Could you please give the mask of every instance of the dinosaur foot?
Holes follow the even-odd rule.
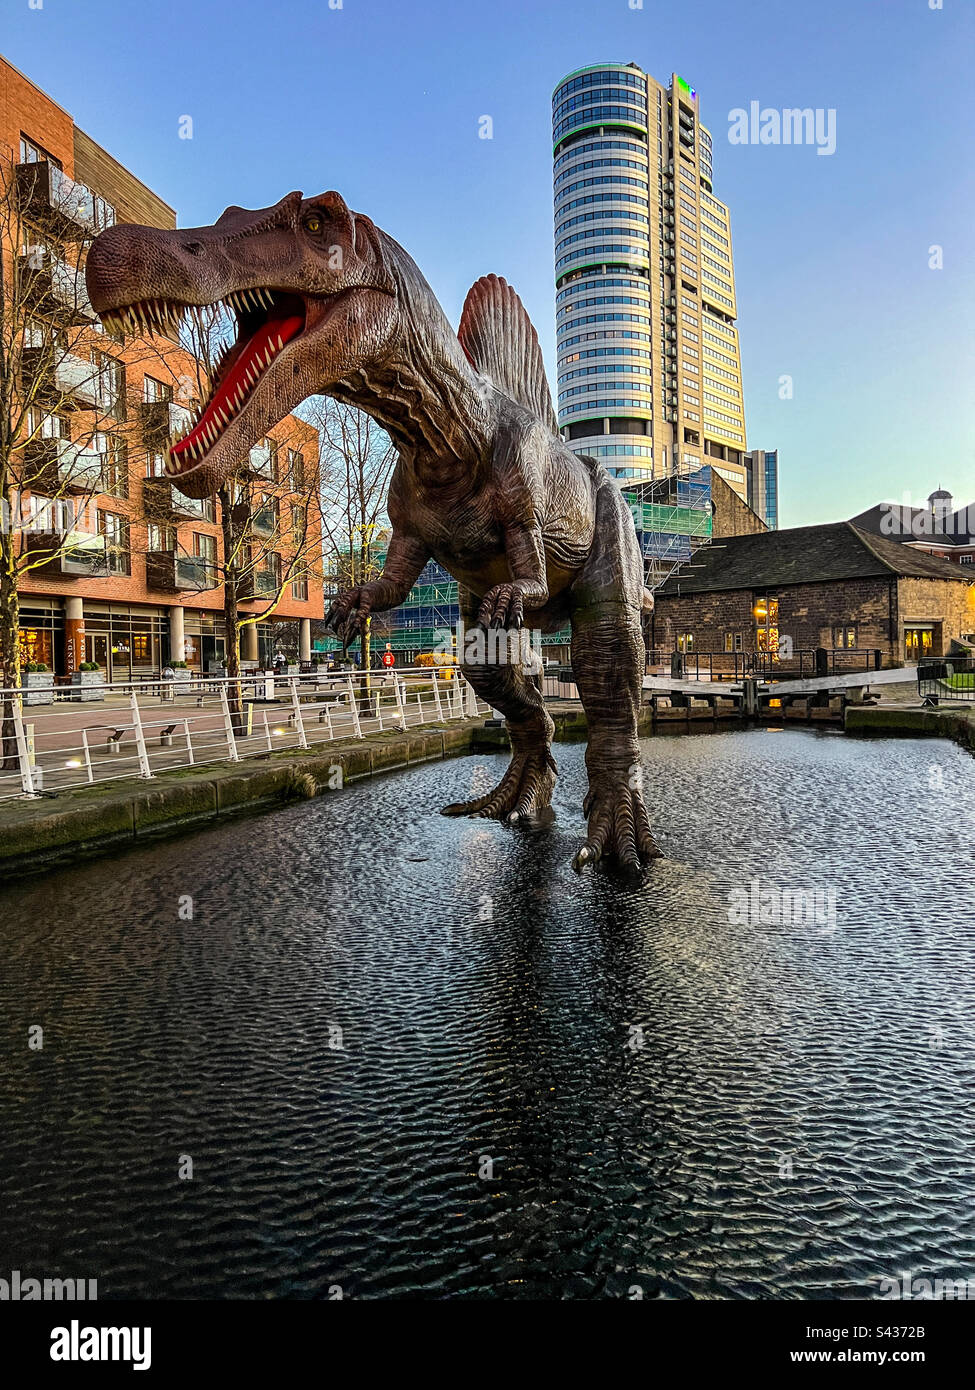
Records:
[[[642,882],[652,860],[663,855],[653,837],[647,812],[640,790],[630,786],[626,777],[616,780],[600,780],[591,786],[583,805],[583,812],[588,818],[587,840],[573,860],[573,868],[579,873],[588,864],[594,864],[602,859],[613,860],[633,883]]]
[[[555,819],[550,804],[556,777],[555,763],[547,749],[535,752],[516,753],[499,785],[487,795],[465,802],[453,803],[442,808],[441,814],[448,816],[466,816],[504,821],[512,825],[520,824],[536,827],[550,823]]]

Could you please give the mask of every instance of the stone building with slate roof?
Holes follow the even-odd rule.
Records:
[[[795,651],[821,648],[881,652],[885,667],[947,653],[953,641],[970,639],[975,632],[975,577],[963,567],[845,522],[726,537],[698,550],[691,564],[672,576],[657,591],[650,632],[651,645],[660,651],[729,652],[778,651],[783,638],[789,638]]]

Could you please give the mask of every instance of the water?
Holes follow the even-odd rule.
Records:
[[[487,788],[506,763],[500,754],[429,765],[261,816],[0,890],[3,941],[0,1273],[97,1277],[100,1297],[324,1297],[337,1285],[350,1297],[592,1298],[614,1296],[797,1299],[876,1297],[880,1277],[975,1277],[975,907],[972,896],[973,763],[946,741],[857,742],[832,733],[760,730],[647,740],[643,746],[650,803],[664,853],[647,888],[632,893],[601,872],[578,879],[568,865],[582,827],[583,745],[558,746],[557,828],[535,838],[435,814],[440,804]],[[837,890],[835,922],[733,925],[728,896],[756,876],[764,886]],[[27,1050],[27,1028],[43,1025],[44,1050]],[[193,897],[193,920],[180,920],[182,896]]]

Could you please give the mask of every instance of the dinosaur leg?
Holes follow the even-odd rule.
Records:
[[[525,673],[521,664],[472,661],[465,658],[462,670],[479,697],[505,716],[512,752],[511,762],[498,786],[488,794],[469,801],[453,803],[441,809],[448,816],[470,816],[515,822],[536,819],[549,808],[557,771],[551,752],[554,723],[545,708],[541,693]]]
[[[589,728],[586,758],[590,786],[582,808],[588,819],[587,840],[573,861],[577,870],[602,858],[612,859],[634,879],[640,879],[650,861],[659,856],[643,798],[637,724],[645,656],[640,620],[643,589],[642,565],[632,525],[617,488],[608,478],[597,496],[597,541],[580,577],[573,586],[572,667]]]

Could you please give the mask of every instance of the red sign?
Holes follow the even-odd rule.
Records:
[[[388,668],[395,665],[395,654],[391,651],[386,651],[382,657],[382,664]]]

